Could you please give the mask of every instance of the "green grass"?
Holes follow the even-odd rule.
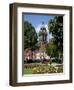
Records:
[[[33,72],[34,71],[30,68],[24,68],[24,74],[32,74]]]

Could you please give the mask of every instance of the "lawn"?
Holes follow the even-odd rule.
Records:
[[[31,68],[24,68],[24,74],[32,74],[33,73],[33,69]]]

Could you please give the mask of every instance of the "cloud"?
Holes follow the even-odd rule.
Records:
[[[49,34],[49,32],[47,24],[44,25],[47,31],[47,41],[50,42],[48,41],[52,38],[52,34]],[[40,29],[42,26],[42,24],[39,24],[35,29],[37,33],[38,34],[40,30]]]

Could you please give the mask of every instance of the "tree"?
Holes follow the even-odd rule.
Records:
[[[32,24],[27,21],[25,21],[24,24],[24,49],[27,48],[35,49],[36,48],[37,40],[37,34],[34,27],[33,28]]]
[[[55,16],[54,19],[51,19],[48,24],[49,33],[53,33],[52,34],[54,41],[55,46],[56,45],[58,53],[59,54],[63,52],[63,16]]]
[[[57,56],[56,47],[56,46],[53,41],[53,37],[50,42],[46,45],[46,51],[48,55],[52,57],[56,57]]]

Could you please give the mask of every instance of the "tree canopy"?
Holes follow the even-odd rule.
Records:
[[[37,37],[38,39],[37,34],[35,30],[35,29],[32,24],[27,21],[25,21],[24,24],[24,50],[26,48],[30,48],[35,49],[37,42]]]
[[[55,16],[54,19],[51,19],[48,24],[49,33],[53,33],[52,34],[54,40],[54,43],[57,47],[58,51],[62,52],[63,50],[63,16]]]

